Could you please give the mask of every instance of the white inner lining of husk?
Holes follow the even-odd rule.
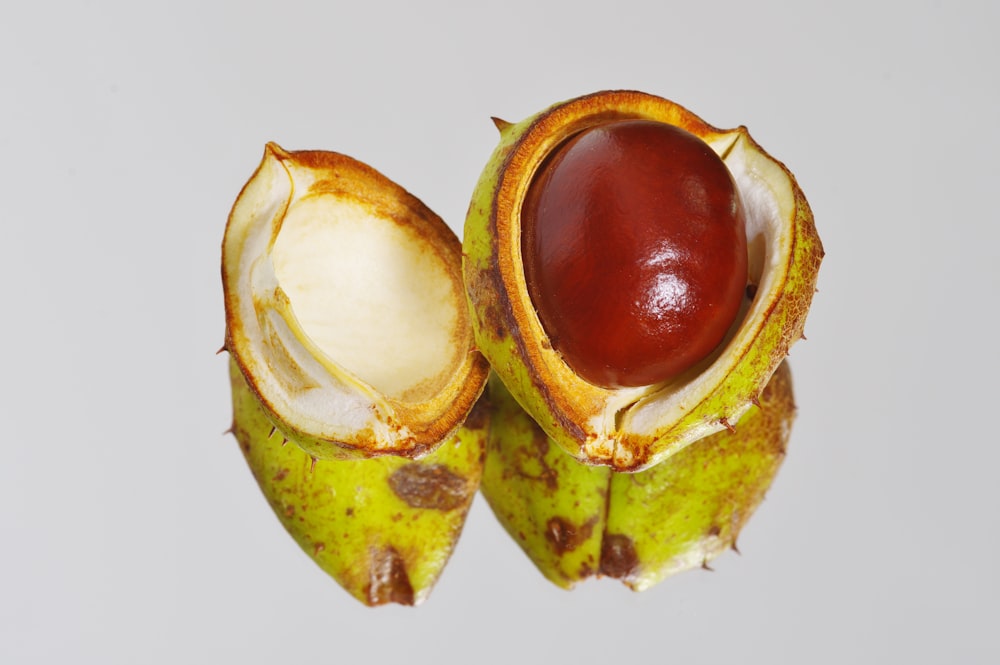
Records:
[[[408,401],[428,400],[441,390],[460,362],[454,337],[459,318],[456,304],[463,300],[441,256],[435,252],[426,238],[394,221],[380,218],[364,204],[320,193],[295,200],[286,213],[270,253],[277,282],[287,296],[297,321],[308,338],[332,361],[387,397]]]

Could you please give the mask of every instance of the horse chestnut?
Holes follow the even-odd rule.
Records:
[[[550,342],[573,370],[589,383],[608,388],[649,385],[670,380],[701,361],[719,345],[738,314],[747,283],[747,243],[743,208],[737,186],[722,159],[701,139],[676,126],[652,120],[620,120],[590,127],[566,139],[545,158],[530,183],[521,211],[522,253],[527,291]]]

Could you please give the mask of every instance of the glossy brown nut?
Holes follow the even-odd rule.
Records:
[[[717,154],[701,139],[675,126],[647,120],[623,120],[591,127],[567,139],[547,157],[532,180],[522,208],[522,251],[527,289],[547,335],[568,364],[586,381],[602,387],[644,386],[668,380],[695,365],[719,345],[738,314],[747,281],[747,245],[743,207],[731,174]]]

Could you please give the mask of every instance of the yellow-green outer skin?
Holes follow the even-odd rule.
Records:
[[[477,345],[515,398],[559,446],[585,463],[607,465],[618,471],[636,471],[657,464],[702,437],[732,424],[759,395],[772,373],[787,355],[791,345],[801,337],[805,318],[815,287],[823,250],[808,203],[789,170],[768,156],[742,127],[735,130],[717,130],[677,104],[643,93],[618,91],[601,93],[558,104],[516,124],[499,123],[501,138],[478,182],[467,214],[463,242],[463,267]],[[531,174],[508,173],[510,164],[524,158],[517,150],[549,116],[570,116],[573,122],[584,123],[589,112],[595,119],[612,112],[669,121],[709,141],[719,141],[728,136],[754,151],[747,165],[756,173],[781,179],[789,188],[793,213],[784,223],[783,241],[789,248],[785,281],[775,286],[772,298],[747,347],[731,349],[731,367],[723,379],[714,378],[715,384],[692,382],[691,402],[676,421],[662,425],[651,436],[618,431],[613,454],[594,455],[585,450],[592,433],[586,426],[584,419],[601,408],[601,389],[590,387],[572,388],[545,376],[535,357],[550,345],[523,339],[531,327],[515,318],[510,303],[527,298],[526,292],[505,282],[497,240],[498,216],[513,214],[506,206],[517,206],[517,198],[497,202],[502,187],[517,189],[513,184],[502,185],[504,178],[530,179]]]
[[[638,473],[617,473],[605,467],[582,465],[551,442],[494,377],[488,386],[493,412],[491,431],[481,490],[499,521],[547,579],[565,589],[593,575],[615,577],[634,590],[643,591],[675,573],[705,564],[734,545],[738,535],[762,500],[783,461],[795,410],[789,368],[782,364],[762,394],[759,407],[754,407],[736,424],[734,432],[726,431],[699,440],[654,467]]]
[[[600,564],[602,536],[605,526],[610,468],[582,465],[552,442],[525,411],[521,408],[494,373],[490,378],[487,388],[491,406],[491,428],[481,489],[499,522],[528,555],[547,579],[562,588],[570,588],[579,580],[597,573]]]
[[[488,427],[488,413],[477,408],[457,434],[419,461],[393,456],[356,460],[315,460],[284,435],[267,416],[233,362],[229,363],[234,415],[232,429],[253,475],[277,518],[302,549],[356,599],[370,606],[392,603],[415,606],[425,599],[441,573],[456,544],[481,477]]]

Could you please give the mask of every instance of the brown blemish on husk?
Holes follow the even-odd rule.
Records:
[[[464,428],[472,430],[482,430],[488,428],[492,406],[486,393],[485,390],[473,407],[465,421]]]
[[[394,493],[411,507],[421,509],[433,509],[443,511],[449,511],[462,507],[467,501],[469,494],[469,484],[467,479],[454,473],[446,465],[434,464],[430,465],[414,462],[400,467],[389,477],[388,482]]]
[[[561,556],[575,549],[590,538],[594,527],[598,521],[597,517],[593,517],[583,524],[576,525],[564,518],[556,516],[548,520],[545,535],[548,541],[557,555]]]
[[[602,542],[600,566],[600,574],[622,580],[626,580],[635,575],[639,567],[639,562],[634,543],[630,537],[620,534],[605,534]]]
[[[394,547],[390,546],[383,548],[372,548],[369,573],[369,583],[366,589],[367,604],[374,606],[389,603],[395,603],[403,605],[414,605],[414,591],[408,576],[403,559]]]

